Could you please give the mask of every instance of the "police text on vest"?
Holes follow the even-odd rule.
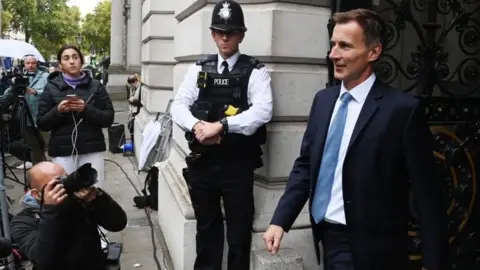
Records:
[[[215,78],[214,81],[214,85],[217,86],[229,86],[230,84],[230,79],[222,78]]]

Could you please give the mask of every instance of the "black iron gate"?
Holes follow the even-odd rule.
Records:
[[[377,77],[384,82],[411,93],[424,101],[426,115],[436,142],[435,155],[442,178],[448,211],[451,254],[451,269],[470,270],[480,270],[480,217],[479,192],[477,171],[480,167],[480,4],[480,0],[332,0],[332,12],[358,8],[368,8],[377,11],[386,21],[388,30],[383,55],[377,65]],[[416,220],[416,214],[413,204],[414,198],[411,198],[411,222],[408,234],[410,238],[410,259],[412,263],[412,269],[420,269],[421,258],[421,232]],[[329,85],[336,84],[329,62]],[[332,24],[329,28],[331,34]]]

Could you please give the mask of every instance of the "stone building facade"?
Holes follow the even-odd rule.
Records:
[[[264,150],[264,167],[256,171],[255,200],[256,214],[253,228],[252,261],[255,267],[266,263],[262,254],[264,247],[262,236],[268,225],[279,198],[282,194],[293,162],[298,153],[312,99],[317,90],[325,87],[328,78],[325,58],[329,47],[327,24],[331,14],[328,0],[291,0],[285,1],[239,0],[243,7],[248,30],[240,52],[254,56],[266,64],[271,76],[274,98],[274,114],[272,123],[268,127],[269,140]],[[143,82],[147,85],[142,92],[143,107],[135,123],[135,145],[141,145],[141,132],[148,121],[158,112],[164,111],[168,102],[174,95],[188,68],[197,59],[217,51],[211,36],[209,27],[214,0],[186,0],[170,1],[148,0],[112,0],[112,31],[111,64],[108,89],[113,96],[124,97],[126,75],[141,70]],[[169,158],[163,165],[159,187],[159,222],[176,270],[192,269],[195,253],[195,221],[188,191],[181,172],[185,166],[184,157],[189,150],[181,130],[174,126],[174,145]],[[282,248],[288,248],[281,257],[284,262],[302,258],[305,269],[317,269],[307,209],[303,210],[292,229],[283,239]]]

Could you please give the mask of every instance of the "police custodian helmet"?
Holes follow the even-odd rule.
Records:
[[[213,10],[212,16],[212,20],[211,24],[210,29],[214,31],[225,31],[223,32],[240,31],[244,32],[248,30],[246,29],[244,21],[244,15],[240,4],[234,1],[230,0],[225,0],[221,1],[218,1]]]

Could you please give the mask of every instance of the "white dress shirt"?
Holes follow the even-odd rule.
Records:
[[[254,68],[250,76],[248,84],[248,102],[251,107],[247,110],[237,115],[227,117],[228,127],[228,132],[233,133],[240,133],[249,136],[254,134],[258,128],[270,121],[272,116],[272,100],[271,79],[264,66],[258,69]],[[189,69],[185,75],[184,79],[180,86],[172,104],[171,111],[173,121],[185,131],[191,131],[196,123],[201,121],[194,117],[190,111],[190,107],[197,99],[199,95],[199,90],[197,87],[197,80],[198,72],[202,70],[202,66],[194,64]],[[232,70],[240,55],[238,52],[226,60],[229,66],[229,70]],[[220,75],[224,68],[222,64],[224,60],[219,54],[217,70]]]
[[[339,152],[337,167],[336,168],[331,193],[330,201],[326,209],[325,220],[328,222],[342,224],[346,225],[346,221],[344,209],[343,188],[342,182],[343,180],[343,166],[349,143],[355,126],[367,96],[376,79],[376,77],[373,73],[369,78],[357,86],[348,91],[349,92],[353,98],[348,105],[348,112],[343,135]],[[340,97],[347,91],[342,81],[339,98],[337,99],[332,116],[330,124],[331,125],[335,115],[337,112],[341,103]]]

